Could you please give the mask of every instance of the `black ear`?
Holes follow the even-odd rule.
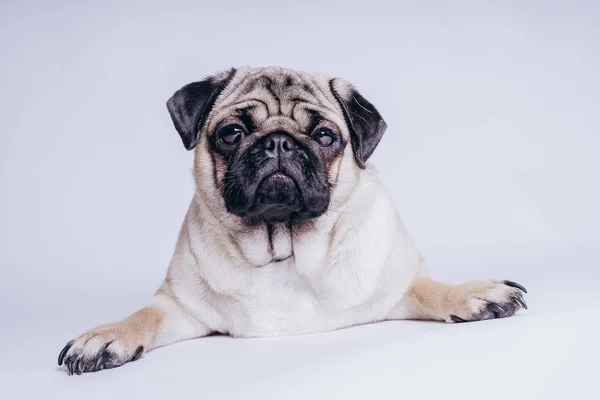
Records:
[[[356,161],[359,167],[365,169],[365,163],[374,151],[387,127],[387,125],[375,107],[354,88],[350,85],[337,89],[338,85],[335,78],[329,81],[329,85],[332,92],[339,104],[343,112],[346,123],[350,132],[351,140]]]
[[[177,91],[167,102],[167,107],[175,127],[181,138],[186,149],[191,150],[196,147],[200,139],[200,132],[218,96],[231,80],[235,74],[236,70],[232,69],[218,75],[209,77],[201,81],[188,84]]]

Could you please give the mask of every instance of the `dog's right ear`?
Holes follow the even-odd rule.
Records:
[[[350,84],[340,79],[331,79],[329,83],[330,89],[340,106],[347,124],[354,153],[357,165],[362,169],[366,169],[366,161],[372,154],[379,143],[383,134],[387,128],[387,124],[374,106],[366,99]]]
[[[236,73],[236,69],[233,68],[229,70],[217,75],[209,77],[201,81],[188,84],[177,91],[167,102],[167,107],[175,127],[181,138],[184,145],[187,150],[191,150],[195,148],[200,139],[200,133],[207,118],[215,102],[219,95],[231,80]]]

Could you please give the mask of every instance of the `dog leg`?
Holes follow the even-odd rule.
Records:
[[[528,309],[522,294],[527,292],[524,287],[512,281],[498,280],[474,281],[459,285],[451,285],[437,282],[427,277],[418,277],[413,282],[404,298],[392,314],[390,319],[408,319],[437,320],[451,323],[475,321],[488,319],[509,317],[522,308]]]
[[[179,303],[170,290],[166,280],[147,306],[119,322],[101,325],[68,342],[58,356],[58,365],[65,365],[70,375],[118,367],[128,362],[137,360],[146,352],[154,348],[187,339],[208,335],[211,331],[206,325],[193,318]]]

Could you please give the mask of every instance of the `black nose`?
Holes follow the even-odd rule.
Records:
[[[266,153],[272,157],[276,157],[280,155],[284,155],[289,154],[294,151],[295,145],[293,139],[288,135],[284,133],[272,133],[265,138],[264,147]]]

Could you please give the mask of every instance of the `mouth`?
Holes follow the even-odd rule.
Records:
[[[259,217],[268,222],[281,222],[288,221],[296,215],[300,213],[305,209],[300,191],[297,184],[293,178],[281,172],[277,172],[264,178],[259,184],[256,191],[254,204],[247,214],[252,217]]]

